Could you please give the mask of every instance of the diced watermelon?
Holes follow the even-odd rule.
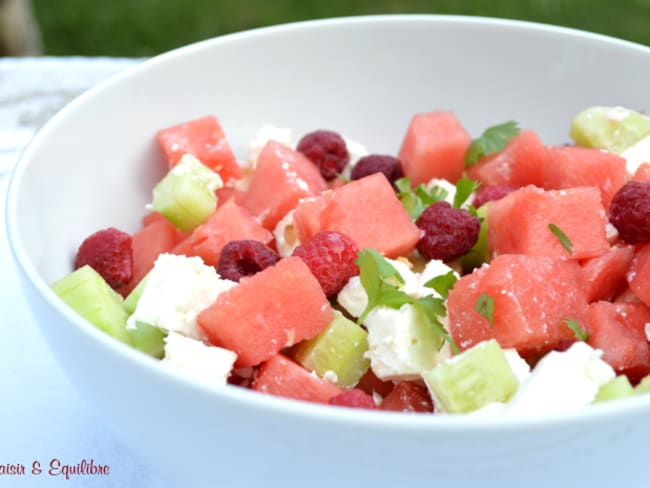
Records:
[[[631,179],[633,181],[650,182],[650,163],[642,163],[637,169]]]
[[[573,338],[574,334],[563,321],[567,318],[572,318],[583,324],[587,309],[586,293],[582,279],[581,269],[575,261],[545,256],[501,255],[492,261],[489,266],[480,268],[458,280],[449,294],[447,306],[450,332],[461,350],[465,350],[484,340],[496,339],[503,348],[516,348],[523,357],[533,359],[561,345],[566,338]],[[481,295],[494,304],[492,325],[485,315],[477,312],[477,301]]]
[[[471,137],[452,112],[436,111],[428,113],[416,114],[412,118],[400,150],[398,158],[401,163],[405,176],[410,178],[412,185],[416,186],[421,183],[425,183],[434,178],[440,178],[455,182],[461,177],[465,167],[465,155],[471,142]]]
[[[313,236],[316,232],[328,230],[341,232],[352,238],[359,249],[373,248],[388,257],[408,255],[415,247],[422,232],[412,221],[395,194],[391,185],[382,173],[375,173],[350,183],[325,194],[320,197],[301,201],[296,209],[294,220],[299,238],[304,242]]]
[[[142,218],[142,223],[143,227],[147,227],[146,226],[158,221],[162,220],[166,220],[164,216],[158,212],[154,211],[152,211],[146,215]]]
[[[239,285],[221,293],[214,304],[198,315],[197,322],[213,344],[234,351],[238,354],[237,367],[253,366],[269,359],[284,348],[313,337],[322,332],[334,318],[334,314],[318,282],[302,259],[295,257],[290,257],[248,278],[242,278]]]
[[[640,299],[633,293],[631,289],[627,286],[622,293],[621,293],[615,298],[614,302],[631,303],[642,303]]]
[[[621,303],[597,302],[590,305],[588,313],[587,328],[590,335],[588,341],[591,346],[603,350],[603,360],[610,364],[618,374],[626,374],[634,384],[650,372],[650,344],[646,338],[645,329],[646,324],[650,323],[650,309],[643,304],[633,303]]]
[[[595,186],[599,188],[604,206],[608,208],[613,196],[625,184],[626,174],[626,160],[617,155],[592,148],[559,146],[548,148],[549,159],[544,168],[544,175],[543,188],[550,190],[558,190],[581,186]]]
[[[329,401],[330,405],[352,408],[369,409],[377,409],[376,405],[372,396],[359,389],[354,388],[350,390],[345,391],[339,395],[332,397]]]
[[[193,154],[204,164],[219,174],[224,182],[239,179],[243,173],[232,152],[217,117],[211,116],[205,116],[200,118],[189,121],[161,130],[157,134],[157,140],[167,158],[170,169],[186,154]]]
[[[430,396],[426,387],[417,383],[408,381],[404,381],[397,384],[388,396],[385,397],[380,406],[381,410],[404,412],[414,412],[429,413],[433,412],[434,406]]]
[[[126,285],[117,290],[125,298],[137,285],[140,281],[149,271],[152,267],[158,256],[162,253],[170,252],[180,240],[184,239],[184,235],[178,230],[164,218],[155,220],[144,227],[132,236],[133,264],[133,273],[131,281]]]
[[[643,244],[637,248],[628,273],[626,277],[630,288],[634,295],[640,299],[645,305],[650,306],[650,244]]]
[[[229,242],[233,240],[249,239],[268,244],[273,238],[272,234],[261,226],[258,220],[251,215],[246,209],[236,204],[234,200],[230,199],[217,207],[216,211],[204,223],[198,227],[185,239],[173,249],[172,253],[190,256],[198,256],[202,258],[205,264],[217,267],[222,248]]]
[[[604,300],[612,300],[621,293],[623,292],[627,285],[626,278],[626,273],[628,270],[634,254],[634,247],[628,246],[613,247],[610,251],[600,256],[588,259],[581,263],[584,280],[586,284],[587,296],[588,303]]]
[[[341,394],[343,390],[311,373],[298,364],[281,354],[277,354],[264,363],[257,371],[252,384],[252,389],[256,391],[277,396],[311,402],[327,404],[330,399]]]
[[[218,204],[222,204],[233,198],[238,205],[242,205],[243,198],[245,194],[245,192],[229,186],[225,186],[216,190],[216,195]]]
[[[497,201],[491,202],[487,209],[488,229],[488,245],[492,255],[507,254],[525,254],[555,256],[576,259],[582,259],[601,255],[608,251],[610,246],[606,238],[606,217],[598,189],[594,187],[579,187],[565,190],[545,191],[532,185],[516,191]],[[568,237],[571,244],[571,255],[559,239],[549,228],[549,224],[553,224]]]
[[[356,388],[360,389],[366,392],[367,394],[372,395],[376,393],[385,398],[393,389],[395,385],[392,381],[384,381],[378,378],[370,368],[360,380],[356,386]]]
[[[296,206],[301,198],[317,195],[326,190],[327,186],[316,166],[301,154],[275,141],[269,141],[265,146],[259,156],[255,173],[251,180],[249,190],[242,198],[242,203],[250,212],[261,220],[263,226],[268,229],[273,230],[280,219]]]
[[[548,158],[547,150],[536,133],[531,130],[522,130],[519,135],[512,139],[503,151],[482,158],[474,165],[468,169],[467,173],[470,178],[481,182],[485,185],[508,185],[519,187],[529,185],[542,186],[543,178],[543,170]]]

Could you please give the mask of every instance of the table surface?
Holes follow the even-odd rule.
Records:
[[[0,304],[0,379],[3,388],[0,408],[0,487],[37,487],[58,486],[167,488],[166,484],[117,442],[74,390],[45,344],[23,298],[5,234],[4,211],[9,172],[25,146],[40,127],[64,105],[86,89],[115,73],[141,61],[129,59],[93,58],[0,58],[0,230]],[[67,480],[61,476],[48,475],[47,466],[54,457],[63,464],[76,465],[84,460],[110,466],[109,476],[78,476]],[[24,476],[3,476],[6,464],[22,464],[27,469]],[[30,472],[36,460],[46,469],[38,477]]]

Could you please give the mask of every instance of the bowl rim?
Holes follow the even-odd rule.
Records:
[[[122,71],[82,93],[59,111],[40,129],[24,150],[11,172],[6,197],[5,216],[7,235],[14,262],[21,276],[23,287],[28,286],[60,316],[77,330],[135,367],[144,368],[148,374],[156,376],[160,380],[173,382],[174,388],[187,389],[210,397],[216,402],[225,400],[258,410],[261,414],[294,417],[347,427],[380,430],[390,434],[439,433],[510,433],[524,429],[531,431],[604,422],[613,417],[619,417],[650,411],[650,394],[597,404],[576,411],[542,416],[470,415],[406,415],[397,412],[375,411],[371,413],[356,409],[339,408],[265,395],[235,386],[213,387],[197,381],[169,368],[160,367],[160,362],[111,337],[82,318],[57,297],[40,275],[28,256],[18,229],[18,199],[22,179],[34,155],[48,138],[50,132],[79,106],[99,93],[161,63],[169,63],[179,57],[246,39],[309,29],[361,24],[425,23],[432,26],[451,23],[503,29],[520,30],[586,40],[640,51],[650,59],[650,47],[614,37],[576,29],[528,21],[473,16],[426,14],[387,14],[317,19],[262,27],[211,38],[180,47],[153,57]]]

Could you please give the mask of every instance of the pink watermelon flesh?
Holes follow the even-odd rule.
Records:
[[[485,185],[508,185],[519,187],[529,185],[542,186],[543,178],[543,170],[548,158],[547,150],[536,133],[531,130],[522,130],[519,135],[512,139],[503,151],[480,159],[476,164],[468,169],[467,173],[470,178],[481,182]]]
[[[272,357],[259,368],[252,383],[252,389],[259,392],[287,398],[327,404],[330,399],[343,393],[343,390],[331,383],[320,378],[280,353]]]
[[[587,342],[593,347],[603,351],[602,359],[611,365],[617,373],[627,375],[632,383],[636,383],[650,372],[650,346],[645,333],[645,325],[650,322],[650,310],[645,305],[637,303],[621,303],[597,302],[590,305],[588,313],[587,328],[590,335]]]
[[[165,154],[170,168],[172,167],[187,153],[193,154],[204,164],[219,174],[224,182],[239,179],[243,173],[232,152],[219,122],[215,116],[207,116],[192,120],[161,130],[157,134],[158,143]]]
[[[626,161],[619,156],[593,148],[575,147],[561,147],[548,147],[549,158],[547,163],[544,167],[544,175],[543,188],[550,190],[557,190],[581,186],[595,186],[599,188],[604,206],[608,208],[612,198],[625,182],[626,178]]]
[[[572,318],[583,324],[587,309],[586,295],[579,265],[574,261],[554,257],[513,255],[501,255],[492,261],[490,265],[479,269],[457,281],[448,298],[448,311],[450,332],[461,350],[467,349],[482,341],[494,338],[505,348],[516,348],[524,358],[535,359],[554,348],[561,346],[562,342],[575,336],[562,320]],[[476,310],[477,300],[481,294],[486,294],[494,300],[493,324]]]
[[[190,256],[198,256],[202,258],[205,264],[216,267],[218,266],[221,250],[229,242],[233,240],[249,239],[268,244],[273,238],[272,234],[261,226],[258,220],[253,217],[246,209],[236,204],[233,198],[219,205],[216,211],[203,223],[173,249],[172,253]]]
[[[389,258],[406,255],[413,251],[421,235],[421,231],[413,222],[397,198],[391,185],[382,173],[375,173],[338,188],[315,199],[303,200],[298,206],[294,215],[294,220],[299,238],[304,242],[320,231],[337,231],[347,235],[353,239],[359,249],[373,248]]]
[[[587,299],[589,303],[605,300],[612,300],[623,292],[627,285],[626,278],[626,274],[630,266],[634,253],[634,248],[631,246],[622,246],[620,247],[614,247],[609,251],[603,255],[588,259],[581,263],[584,280],[586,285],[587,295]]]
[[[413,186],[427,182],[434,178],[443,178],[455,183],[461,176],[465,168],[465,155],[472,139],[452,112],[437,111],[428,113],[416,114],[412,118],[398,156],[405,176],[410,178]]]
[[[289,347],[304,339],[310,339],[324,330],[334,318],[334,314],[318,282],[301,258],[290,257],[248,278],[242,278],[239,285],[221,294],[213,305],[198,315],[197,322],[213,344],[235,351],[238,355],[236,367],[254,366],[269,359],[285,347]]]
[[[631,266],[626,278],[630,288],[634,295],[640,299],[646,306],[650,306],[650,244],[644,244],[637,247]]]
[[[536,187],[529,186],[516,191],[497,201],[490,202],[487,213],[488,223],[488,245],[492,255],[509,254],[523,254],[553,256],[575,259],[582,259],[601,255],[607,252],[610,246],[606,238],[606,217],[598,189],[594,187],[583,187],[554,191],[545,191]],[[566,235],[572,245],[570,254],[558,238],[549,228],[549,224],[554,224]]]
[[[251,180],[249,190],[242,198],[242,204],[255,216],[259,218],[265,228],[273,230],[280,219],[296,206],[301,198],[317,195],[326,190],[327,186],[316,166],[301,154],[274,141],[269,141],[265,146],[259,156],[256,170]]]
[[[631,179],[633,181],[650,182],[650,163],[642,163],[635,172]]]

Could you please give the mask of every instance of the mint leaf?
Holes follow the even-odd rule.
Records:
[[[494,311],[494,298],[486,293],[481,293],[477,298],[475,306],[475,310],[481,315],[488,320],[491,326],[495,325],[494,324],[494,319],[493,315]]]
[[[465,156],[466,167],[469,168],[475,164],[483,157],[502,151],[514,137],[515,137],[521,132],[516,121],[509,121],[502,124],[497,125],[487,128],[479,138],[472,140]]]
[[[448,195],[448,191],[440,186],[435,186],[428,191],[425,184],[421,184],[414,188],[411,188],[410,179],[406,177],[398,179],[395,183],[398,190],[397,196],[405,209],[409,214],[412,220],[416,220],[429,205],[439,201],[445,200]]]
[[[466,178],[461,178],[456,184],[456,191],[454,196],[453,205],[451,205],[455,208],[461,208],[462,206],[473,192],[477,190],[480,185],[479,182]]]
[[[573,244],[562,230],[551,222],[548,226],[549,230],[557,237],[562,245],[571,256],[572,253],[572,248]]]
[[[446,299],[448,295],[448,293],[453,287],[457,280],[456,275],[454,271],[449,271],[447,274],[441,275],[435,277],[425,283],[424,286],[430,288],[434,289],[440,296]]]
[[[582,329],[580,325],[575,319],[571,318],[567,318],[562,321],[573,331],[576,338],[581,341],[587,341],[589,337],[589,333],[586,329]]]

